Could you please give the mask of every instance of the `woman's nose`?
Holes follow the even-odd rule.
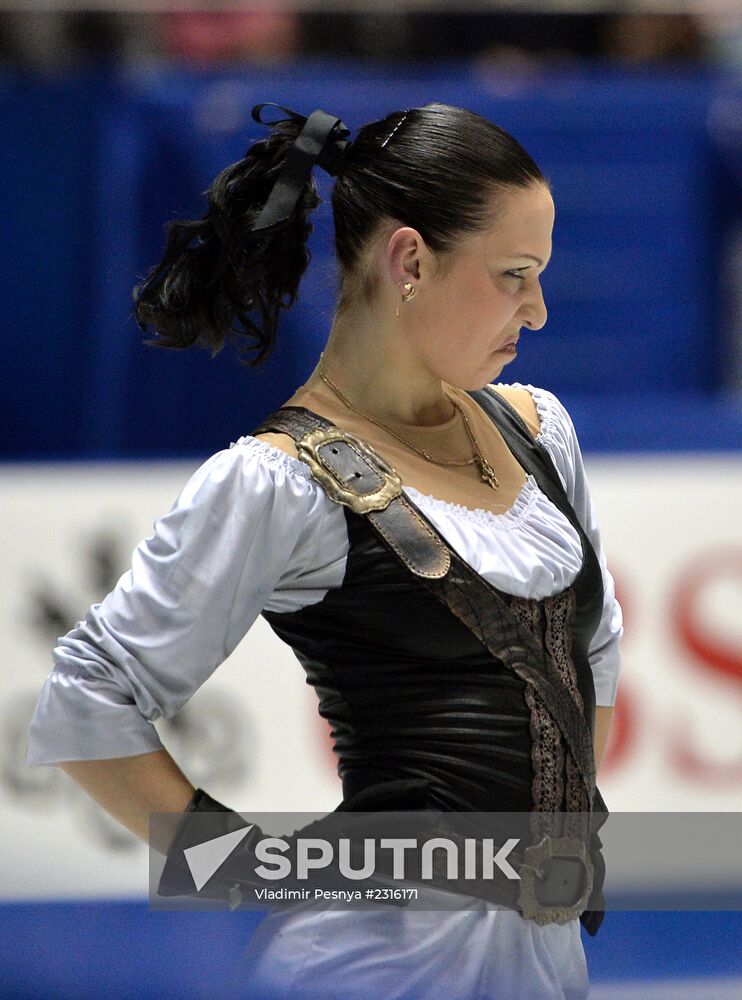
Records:
[[[548,315],[541,287],[537,284],[534,292],[529,298],[528,302],[523,306],[524,323],[529,329],[536,330],[541,329],[546,323]]]

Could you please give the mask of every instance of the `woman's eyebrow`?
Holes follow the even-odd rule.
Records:
[[[524,258],[532,260],[536,262],[540,266],[544,266],[544,262],[540,258],[530,254],[522,253],[515,253],[517,254],[508,255],[514,258]]]

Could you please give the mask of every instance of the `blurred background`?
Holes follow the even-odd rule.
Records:
[[[0,1],[0,178],[5,252],[0,270],[0,494],[3,666],[0,676],[0,772],[4,805],[0,892],[0,931],[8,942],[0,959],[0,997],[228,997],[226,977],[260,914],[150,913],[147,904],[147,850],[113,822],[58,769],[25,766],[26,728],[55,643],[127,570],[132,552],[203,460],[250,431],[309,376],[329,331],[336,288],[329,203],[315,213],[311,262],[296,306],[283,316],[277,353],[257,371],[238,364],[233,353],[166,352],[145,346],[133,318],[131,289],[161,256],[168,219],[200,217],[212,178],[265,132],[249,117],[252,105],[269,100],[307,114],[320,106],[355,128],[398,109],[440,100],[480,112],[518,137],[550,180],[557,210],[552,261],[542,280],[550,320],[542,332],[525,337],[502,379],[547,387],[565,403],[576,425],[625,622],[622,672],[600,787],[611,811],[742,811],[742,252],[742,10],[730,0],[285,0],[252,4],[123,0]],[[259,618],[235,653],[176,718],[157,726],[164,743],[193,782],[238,810],[333,810],[341,794],[327,732],[295,659]],[[597,938],[584,938],[596,1000],[624,997],[742,997],[741,915],[720,911],[609,913]],[[721,884],[741,887],[742,871],[720,873]],[[316,172],[323,197],[329,199],[331,178]]]

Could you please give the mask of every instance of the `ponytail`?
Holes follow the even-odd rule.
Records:
[[[313,227],[308,217],[321,201],[311,169],[303,180],[295,206],[279,225],[252,231],[301,131],[299,116],[272,124],[270,137],[254,142],[239,161],[221,171],[206,193],[208,208],[201,219],[166,222],[168,237],[163,258],[133,290],[135,319],[143,333],[152,325],[157,337],[143,341],[148,345],[176,349],[198,346],[210,350],[212,358],[229,342],[234,343],[238,355],[257,350],[256,358],[239,362],[255,367],[267,359],[274,349],[280,308],[290,308],[296,300],[299,284],[311,258],[306,242]],[[235,318],[243,329],[233,327]]]
[[[548,183],[538,166],[512,135],[476,113],[450,105],[436,103],[392,113],[361,128],[352,143],[343,121],[318,109],[307,117],[277,105],[288,117],[271,123],[261,121],[262,104],[252,108],[253,119],[272,128],[269,137],[251,144],[243,159],[222,171],[207,193],[209,207],[201,220],[168,222],[168,241],[162,260],[134,290],[136,320],[143,331],[152,324],[158,337],[145,343],[179,350],[196,345],[210,349],[213,357],[230,340],[241,350],[255,348],[258,356],[244,363],[257,367],[274,350],[280,308],[291,308],[310,258],[307,242],[312,226],[308,217],[321,201],[311,171],[316,163],[337,179],[332,194],[335,246],[341,279],[339,311],[358,296],[371,299],[379,280],[365,254],[381,224],[391,219],[417,230],[433,253],[450,254],[466,236],[490,228],[504,192]]]

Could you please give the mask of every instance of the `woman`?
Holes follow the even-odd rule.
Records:
[[[140,326],[153,325],[162,347],[222,349],[226,341],[254,343],[257,365],[273,350],[280,306],[292,304],[308,260],[309,215],[319,202],[311,170],[316,162],[336,178],[332,199],[341,289],[327,348],[306,383],[257,429],[204,462],[134,554],[132,570],[59,644],[30,728],[29,763],[60,765],[119,821],[146,841],[150,811],[183,814],[214,802],[194,788],[163,747],[149,721],[176,713],[237,644],[260,612],[296,652],[332,726],[346,809],[427,807],[465,811],[590,811],[602,803],[594,783],[616,694],[622,623],[572,422],[556,395],[531,385],[493,383],[514,355],[522,328],[540,330],[548,318],[538,278],[550,260],[554,205],[546,179],[516,139],[477,114],[434,103],[364,125],[352,143],[343,122],[318,110],[307,119],[292,112],[214,181],[202,220],[172,224],[164,259],[135,291]],[[544,924],[475,898],[460,913],[297,911],[267,917],[249,946],[248,995],[264,997],[584,997],[588,983],[578,919]],[[309,435],[335,429],[358,437],[385,485],[402,482],[368,514],[352,491],[367,481],[359,447],[333,450],[352,472],[319,470]],[[404,530],[420,533],[404,559]],[[442,557],[442,570],[414,564]]]

